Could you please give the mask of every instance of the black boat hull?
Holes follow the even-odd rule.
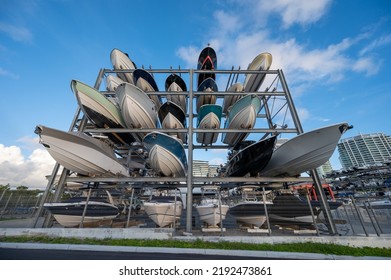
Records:
[[[232,177],[238,177],[245,176],[248,172],[252,176],[256,176],[268,163],[272,155],[273,151],[276,141],[276,136],[274,136],[252,144],[241,150],[235,155],[231,159],[228,164],[227,167],[226,175]]]

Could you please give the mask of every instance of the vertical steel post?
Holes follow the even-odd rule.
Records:
[[[37,225],[39,218],[42,214],[43,210],[43,204],[45,203],[54,183],[55,179],[56,176],[60,166],[59,163],[56,162],[46,188],[42,196],[38,209],[35,214],[35,218],[33,219],[32,226],[33,228],[37,227]]]
[[[223,227],[222,211],[221,202],[222,202],[221,199],[221,189],[219,188],[217,189],[218,193],[218,200],[219,206],[218,204],[219,209],[219,213],[220,227],[221,236],[225,235],[222,233],[224,232]]]
[[[316,217],[315,217],[311,203],[308,192],[308,190],[307,188],[306,194],[306,198],[307,202],[312,218],[316,231],[316,233],[319,237],[320,233],[319,235],[319,231],[316,221]]]
[[[266,219],[268,230],[268,235],[271,236],[271,229],[269,217],[268,211],[266,203],[266,200],[265,187],[262,187],[263,192],[262,196],[264,208]]]
[[[1,219],[4,213],[5,215],[5,212],[12,197],[13,193],[14,192],[11,192],[9,197],[8,198],[8,199],[4,207],[2,212],[0,212],[0,217]]]
[[[133,204],[134,192],[134,187],[132,187],[131,197],[130,199],[130,203],[128,211],[128,215],[127,219],[126,228],[130,227],[129,226],[130,218]]]
[[[320,201],[320,205],[326,220],[326,224],[331,235],[336,235],[338,234],[335,223],[332,217],[329,205],[328,206],[327,198],[324,192],[320,178],[318,173],[316,169],[309,171],[314,181],[315,188],[319,196]],[[292,119],[299,134],[303,134],[303,129],[301,124],[296,110],[288,87],[282,70],[279,68],[278,72],[283,90],[285,93],[289,109],[291,113]]]
[[[190,68],[189,73],[190,78],[189,85],[189,98],[188,96],[189,104],[189,114],[188,137],[188,161],[187,184],[187,196],[186,227],[186,232],[192,233],[192,205],[193,197],[192,193],[193,185],[193,164],[192,166],[193,160],[193,82],[194,70]]]
[[[366,236],[368,237],[369,235],[365,227],[364,219],[363,218],[355,202],[355,200],[353,196],[351,196],[353,206],[357,214],[359,220],[361,224],[363,229]]]
[[[92,188],[90,188],[88,194],[85,205],[83,211],[80,224],[79,223],[79,228],[83,228],[84,224],[83,226],[85,216],[87,212],[88,204],[91,196]]]
[[[367,211],[368,216],[375,231],[378,237],[379,235],[380,237],[380,234],[376,226],[367,206],[366,201],[363,202],[366,212]],[[368,203],[369,205],[369,202]]]

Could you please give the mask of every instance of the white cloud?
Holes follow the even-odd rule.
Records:
[[[19,79],[19,76],[9,71],[4,69],[1,66],[0,68],[0,76],[3,76],[8,77],[14,79]]]
[[[372,75],[379,71],[381,64],[376,63],[375,57],[368,55],[370,51],[391,42],[391,36],[384,36],[372,42],[356,56],[352,55],[354,49],[369,40],[372,34],[365,32],[352,37],[343,38],[339,41],[322,47],[315,48],[299,42],[287,32],[286,36],[275,37],[263,26],[249,25],[242,28],[233,33],[224,32],[230,25],[235,23],[241,12],[245,14],[245,9],[233,16],[226,12],[215,12],[216,25],[211,28],[211,45],[216,51],[218,55],[218,69],[229,69],[233,66],[246,69],[249,63],[261,52],[270,52],[273,56],[272,69],[283,69],[286,76],[291,86],[304,88],[315,82],[328,83],[334,83],[342,80],[350,72],[357,72]],[[315,16],[311,17],[311,12],[322,15],[330,1],[320,1],[319,5],[308,4],[305,8],[307,1],[296,1],[297,9],[305,14],[304,18],[311,18],[315,21]],[[176,54],[186,62],[187,66],[194,67],[201,48],[193,46],[181,47]],[[273,1],[274,9],[270,8],[266,13],[270,13],[279,7],[289,10],[293,5],[293,1]],[[249,22],[255,22],[256,18],[251,19],[245,18]],[[222,32],[213,32],[213,30],[222,30]],[[365,59],[361,54],[366,54]]]
[[[186,62],[186,66],[184,67],[194,68],[194,65],[197,65],[197,62],[200,50],[197,48],[193,46],[188,46],[190,47],[181,47],[177,50],[176,54]]]
[[[6,146],[0,143],[0,184],[4,185],[9,184],[12,186],[17,186],[24,185],[28,187],[44,189],[47,184],[47,180],[45,176],[51,174],[55,163],[54,159],[49,154],[45,149],[34,149],[27,158],[23,155],[20,147],[14,146]]]
[[[362,72],[369,76],[376,74],[380,69],[381,65],[381,63],[375,63],[374,59],[373,59],[369,57],[363,57],[365,58],[361,58],[356,61],[355,62],[352,69],[357,72]]]
[[[217,165],[224,164],[226,163],[226,159],[220,158],[212,158],[214,159],[210,159],[209,162],[210,165]]]
[[[225,11],[215,11],[214,17],[216,18],[219,32],[228,33],[232,33],[241,28],[241,22],[240,18],[235,15],[230,14]]]
[[[22,27],[0,22],[0,31],[4,32],[14,40],[20,42],[26,42],[28,43],[32,41],[33,37],[33,36],[29,29]]]
[[[360,55],[362,56],[369,52],[370,52],[380,47],[387,45],[391,43],[391,34],[386,34],[388,35],[384,35],[379,38],[377,38],[371,42],[371,43],[366,46],[360,51]]]
[[[275,13],[281,16],[283,23],[284,27],[287,28],[296,23],[303,25],[315,22],[319,20],[325,13],[330,5],[331,0],[319,0],[315,1],[301,0],[274,0],[272,1],[259,1],[258,8],[261,12],[261,14],[270,14]]]

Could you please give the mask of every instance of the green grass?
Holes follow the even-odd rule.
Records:
[[[312,242],[283,244],[253,244],[237,242],[228,242],[224,241],[216,242],[208,242],[198,239],[194,241],[164,240],[150,240],[128,239],[95,239],[87,238],[83,239],[73,238],[53,238],[42,236],[26,237],[0,237],[0,242],[8,242],[25,243],[29,242],[36,243],[61,244],[76,244],[99,245],[122,246],[153,247],[188,248],[211,249],[236,250],[268,251],[285,252],[293,252],[314,253],[340,255],[353,256],[368,256],[391,257],[391,249],[383,248],[362,247],[360,248],[340,245],[316,243]]]

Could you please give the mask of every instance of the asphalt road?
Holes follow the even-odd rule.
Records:
[[[214,255],[206,254],[184,253],[154,253],[132,252],[97,251],[75,250],[42,249],[15,249],[1,248],[0,253],[0,259],[3,260],[259,260],[272,259],[274,258],[254,257],[248,257],[228,255]]]

